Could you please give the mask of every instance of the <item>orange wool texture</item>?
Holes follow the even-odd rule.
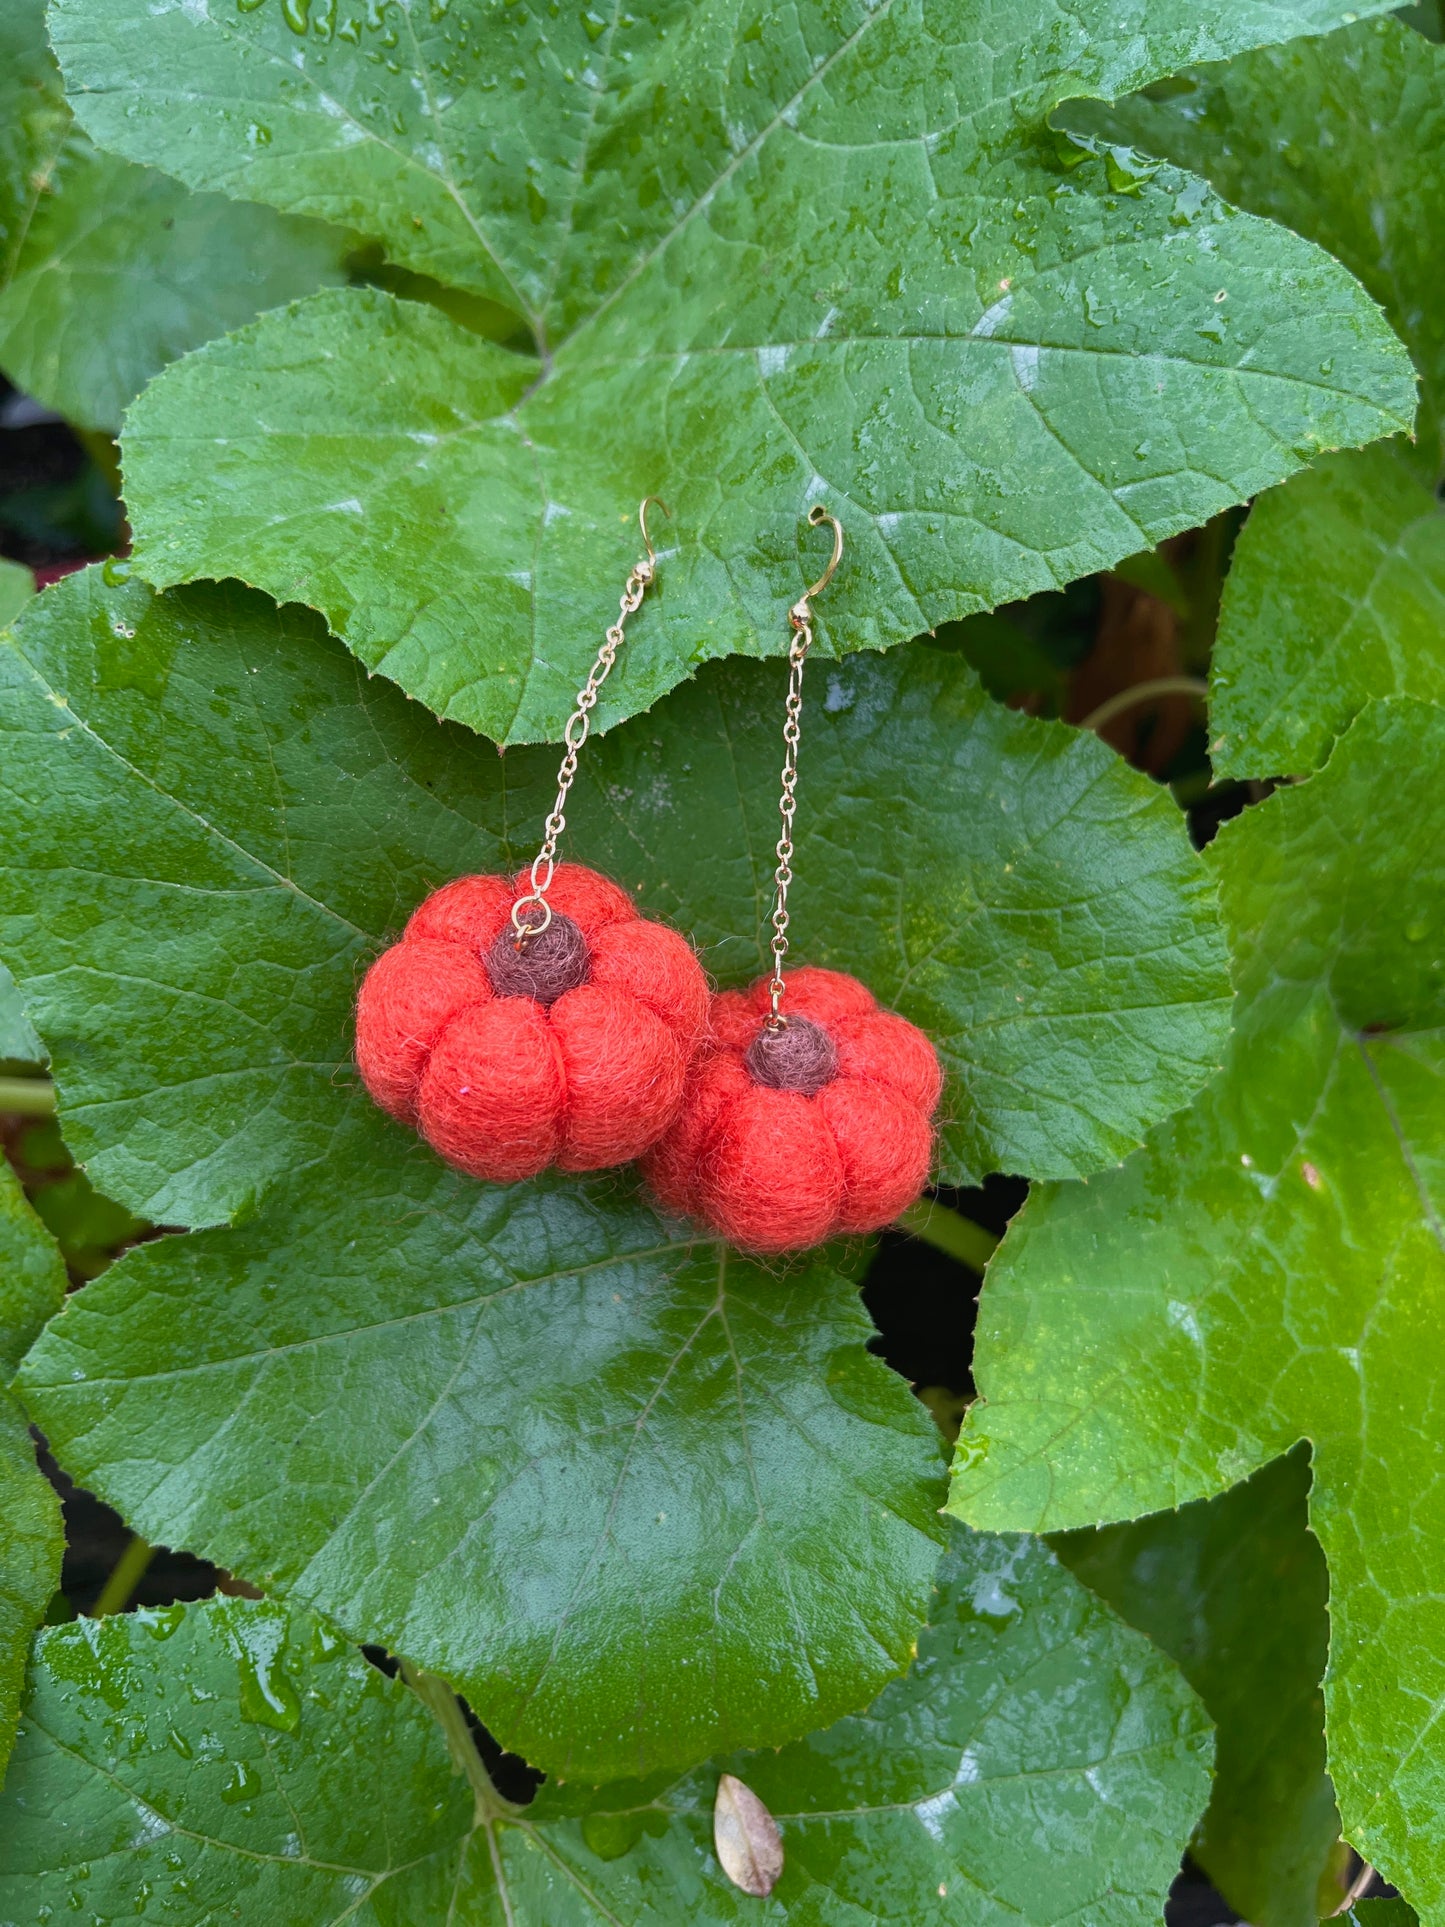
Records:
[[[379,1106],[416,1129],[447,1161],[477,1178],[500,1183],[532,1178],[550,1165],[580,1173],[634,1160],[654,1145],[679,1109],[688,1067],[707,1025],[708,982],[689,943],[674,930],[641,918],[627,892],[580,864],[559,864],[548,892],[554,925],[515,952],[511,907],[530,888],[528,875],[462,877],[438,890],[416,909],[400,941],[375,960],[362,985],[356,1012],[356,1060],[365,1085]]]
[[[742,1249],[767,1254],[803,1249],[837,1234],[877,1230],[891,1222],[924,1190],[932,1155],[932,1116],[941,1093],[941,1069],[929,1038],[902,1017],[879,1009],[868,989],[843,973],[806,967],[788,975],[783,1010],[797,1028],[825,1035],[797,1041],[788,1060],[770,1069],[758,1050],[769,1006],[768,980],[712,997],[708,1039],[694,1063],[680,1112],[643,1166],[655,1196],[667,1212],[699,1220]],[[820,1051],[829,1068],[819,1073]],[[785,1088],[790,1077],[803,1088]]]

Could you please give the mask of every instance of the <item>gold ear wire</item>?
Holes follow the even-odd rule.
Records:
[[[655,504],[667,518],[671,519],[670,511],[665,503],[658,497],[650,495],[642,500],[639,510],[639,522],[643,540],[646,550],[649,569],[655,568],[656,553],[649,535],[647,525],[647,511],[650,506]]]
[[[811,527],[819,527],[826,523],[833,529],[833,548],[829,562],[822,575],[804,594],[800,600],[803,605],[822,592],[831,580],[840,562],[843,549],[843,532],[840,522],[822,504],[815,504],[810,510],[807,519]]]

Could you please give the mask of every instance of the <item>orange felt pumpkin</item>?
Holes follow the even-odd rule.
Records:
[[[694,1065],[677,1119],[645,1161],[646,1175],[663,1209],[699,1220],[742,1248],[769,1254],[804,1248],[839,1233],[873,1231],[893,1221],[921,1192],[927,1180],[941,1073],[934,1047],[920,1030],[900,1016],[879,1009],[871,993],[850,975],[806,967],[788,976],[786,1027],[769,1030],[770,981],[762,978],[747,992],[726,991],[712,998],[709,1036]]]
[[[635,1159],[655,1143],[677,1112],[689,1064],[705,1027],[709,986],[692,948],[676,931],[640,917],[628,893],[581,865],[562,863],[550,881],[550,924],[518,949],[511,912],[530,887],[528,871],[514,881],[498,876],[465,876],[434,892],[413,914],[401,940],[376,959],[362,985],[356,1014],[356,1058],[365,1086],[382,1109],[415,1128],[449,1162],[476,1177],[500,1183],[531,1178],[550,1165],[585,1172]]]

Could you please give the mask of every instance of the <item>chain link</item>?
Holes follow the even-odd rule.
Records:
[[[637,611],[656,572],[651,555],[638,563],[629,575],[620,602],[618,620],[607,629],[603,643],[564,730],[565,752],[559,769],[557,792],[553,808],[544,825],[544,839],[530,870],[530,890],[513,905],[511,915],[517,949],[549,927],[553,914],[547,896],[555,869],[558,842],[566,827],[565,803],[578,769],[579,754],[589,735],[593,711],[624,639],[626,619]],[[542,914],[538,920],[532,913],[539,907]]]
[[[793,879],[793,828],[796,809],[797,766],[801,729],[803,670],[813,639],[811,598],[821,592],[830,581],[842,556],[843,532],[836,518],[819,503],[810,510],[807,520],[812,528],[828,523],[833,530],[833,551],[825,572],[788,611],[793,633],[788,657],[790,670],[783,731],[784,757],[781,779],[780,812],[781,835],[775,849],[778,861],[774,876],[774,906],[771,914],[773,971],[768,983],[770,1010],[765,1026],[776,1034],[788,1025],[780,1005],[785,990],[784,967],[789,947],[788,891]]]
[[[794,632],[789,654],[790,671],[783,730],[784,758],[781,776],[780,814],[781,834],[776,846],[775,895],[771,919],[773,933],[770,944],[774,969],[769,983],[770,1009],[768,1028],[777,1031],[787,1026],[779,1006],[785,989],[783,970],[789,947],[787,897],[793,875],[791,866],[794,850],[792,835],[796,804],[797,767],[802,707],[802,684],[805,661],[813,640],[810,605],[804,597],[788,613]]]

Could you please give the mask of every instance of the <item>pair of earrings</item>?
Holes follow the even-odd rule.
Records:
[[[629,894],[596,871],[556,859],[567,800],[600,691],[657,568],[646,521],[651,496],[639,508],[644,548],[565,731],[557,794],[537,857],[516,879],[471,875],[429,895],[363,980],[356,1016],[356,1062],[371,1097],[458,1168],[493,1183],[531,1179],[549,1166],[582,1173],[638,1159],[662,1209],[697,1220],[746,1250],[770,1253],[801,1249],[840,1233],[879,1230],[919,1196],[927,1177],[941,1076],[933,1045],[903,1017],[880,1010],[867,987],[841,972],[805,967],[785,976],[804,664],[813,640],[811,602],[829,583],[843,554],[842,526],[820,504],[808,512],[810,526],[831,525],[834,547],[826,570],[793,607],[769,975],[745,991],[712,992],[692,946],[675,930],[640,916]]]

